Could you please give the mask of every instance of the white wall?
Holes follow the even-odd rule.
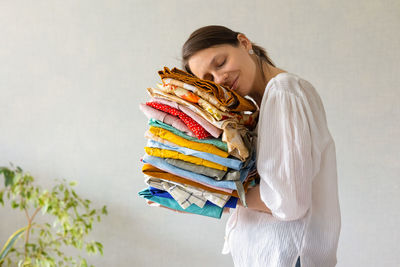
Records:
[[[244,33],[254,42],[265,47],[277,65],[310,81],[318,90],[324,103],[331,132],[336,142],[342,219],[342,227],[338,255],[338,266],[400,266],[399,227],[400,222],[399,165],[400,112],[399,108],[400,56],[400,2],[396,0],[280,1],[180,1],[112,0],[81,1],[9,1],[0,1],[0,165],[7,165],[11,161],[36,176],[39,183],[48,184],[54,177],[79,181],[77,191],[98,205],[107,204],[110,213],[102,223],[95,226],[92,237],[104,243],[105,257],[90,257],[92,263],[98,266],[155,266],[159,265],[200,267],[205,266],[233,266],[230,256],[221,255],[226,217],[218,220],[193,215],[189,216],[149,207],[136,195],[144,186],[139,163],[145,141],[143,134],[147,126],[145,116],[140,113],[138,104],[148,99],[144,88],[156,85],[159,80],[156,71],[164,66],[179,66],[180,49],[189,34],[199,27],[211,24],[221,24]],[[8,209],[0,208],[0,247],[15,228],[23,223],[23,218]]]

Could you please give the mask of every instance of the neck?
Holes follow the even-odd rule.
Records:
[[[262,61],[263,75],[261,71],[260,72],[254,86],[254,90],[252,92],[249,96],[252,97],[259,107],[261,104],[262,98],[264,94],[266,86],[270,80],[278,74],[286,71],[283,70],[272,66],[265,61]]]

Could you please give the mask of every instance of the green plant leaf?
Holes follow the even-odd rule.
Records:
[[[95,244],[97,247],[97,248],[101,255],[103,255],[103,245],[99,242],[96,241]]]
[[[23,227],[12,234],[5,244],[1,251],[0,252],[0,262],[1,264],[4,260],[4,259],[9,252],[11,250],[15,243],[25,231],[26,231],[27,227]]]
[[[5,187],[10,186],[8,185],[12,186],[14,183],[15,172],[11,170],[6,167],[1,167],[0,169],[0,173],[2,173],[4,175],[5,179]]]
[[[14,209],[18,207],[19,207],[19,205],[14,199],[11,203],[11,207]]]
[[[108,213],[106,206],[103,206],[102,210],[102,214],[103,214],[107,215]]]

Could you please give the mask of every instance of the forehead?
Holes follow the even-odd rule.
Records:
[[[220,45],[201,50],[197,52],[189,58],[188,63],[189,67],[193,74],[200,78],[203,78],[204,74],[211,70],[213,66],[212,63],[212,59],[217,60],[221,57],[232,52],[231,50],[234,46],[226,45]]]

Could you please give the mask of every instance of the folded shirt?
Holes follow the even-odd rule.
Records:
[[[191,149],[209,153],[217,155],[221,157],[228,157],[229,155],[228,153],[219,149],[212,145],[208,144],[199,143],[192,141],[190,141],[174,134],[173,133],[162,128],[151,126],[148,131],[152,133],[152,134],[162,138],[179,146],[184,147],[191,148]]]
[[[227,171],[227,167],[213,162],[211,161],[200,158],[193,156],[183,154],[176,151],[151,147],[144,147],[146,154],[152,156],[162,158],[167,158],[178,159],[192,163],[220,170]]]
[[[223,210],[224,209],[214,205],[206,205],[202,208],[198,207],[198,206],[193,204],[189,206],[189,207],[185,209],[181,208],[177,202],[173,199],[166,198],[155,196],[153,196],[150,192],[148,188],[146,188],[139,192],[139,196],[145,199],[152,201],[161,205],[168,208],[180,211],[206,216],[216,218],[221,218]]]
[[[197,157],[203,159],[211,161],[230,168],[235,170],[239,170],[243,167],[243,162],[239,160],[232,158],[221,157],[210,153],[194,150],[190,148],[177,146],[178,145],[169,145],[152,140],[148,140],[146,146],[148,147],[157,148],[175,151],[179,152],[183,154]]]
[[[194,142],[211,144],[224,151],[227,152],[228,150],[227,144],[224,142],[219,138],[199,139],[188,135],[182,131],[162,122],[158,120],[152,119],[149,120],[149,125],[160,128],[162,128],[171,132],[190,141],[194,141]]]

